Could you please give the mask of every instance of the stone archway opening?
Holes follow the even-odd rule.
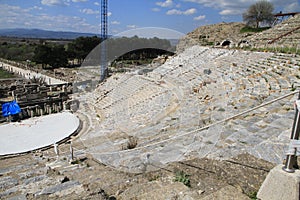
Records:
[[[223,46],[230,46],[231,42],[232,41],[226,40],[222,42],[221,45],[221,46],[225,47]]]

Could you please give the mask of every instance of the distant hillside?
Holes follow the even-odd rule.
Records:
[[[87,37],[98,36],[100,35],[90,33],[86,33],[68,32],[56,31],[52,31],[37,29],[0,29],[0,36],[10,37],[27,38],[32,38],[51,39],[74,39],[79,37],[82,36]]]
[[[17,38],[46,39],[57,39],[70,40],[75,39],[82,36],[83,37],[91,37],[96,36],[100,37],[100,34],[85,33],[73,32],[56,31],[52,31],[37,29],[27,29],[17,28],[15,29],[0,29],[0,37],[13,37]],[[176,46],[180,40],[176,39],[169,39],[170,42],[172,46]],[[114,36],[110,35],[108,36],[114,38],[116,38]]]

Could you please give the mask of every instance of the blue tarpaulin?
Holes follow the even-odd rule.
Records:
[[[18,105],[16,101],[11,101],[13,102],[9,102],[2,104],[2,113],[3,117],[8,117],[9,115],[13,115],[17,114],[21,112],[20,106]]]

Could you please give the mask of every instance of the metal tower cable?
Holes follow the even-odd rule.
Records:
[[[101,63],[100,62],[101,71],[100,80],[101,82],[106,78],[108,74],[107,57],[107,48],[105,40],[108,38],[108,18],[107,20],[108,14],[108,0],[101,0],[101,41],[102,39],[101,46],[101,53],[100,57]]]

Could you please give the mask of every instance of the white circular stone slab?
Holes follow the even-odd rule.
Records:
[[[0,126],[0,155],[5,155],[22,153],[38,149],[52,145],[68,137],[77,131],[80,125],[80,120],[76,116],[71,113],[67,112],[63,112],[61,113],[53,114],[40,117],[31,118],[20,122],[11,123]]]

